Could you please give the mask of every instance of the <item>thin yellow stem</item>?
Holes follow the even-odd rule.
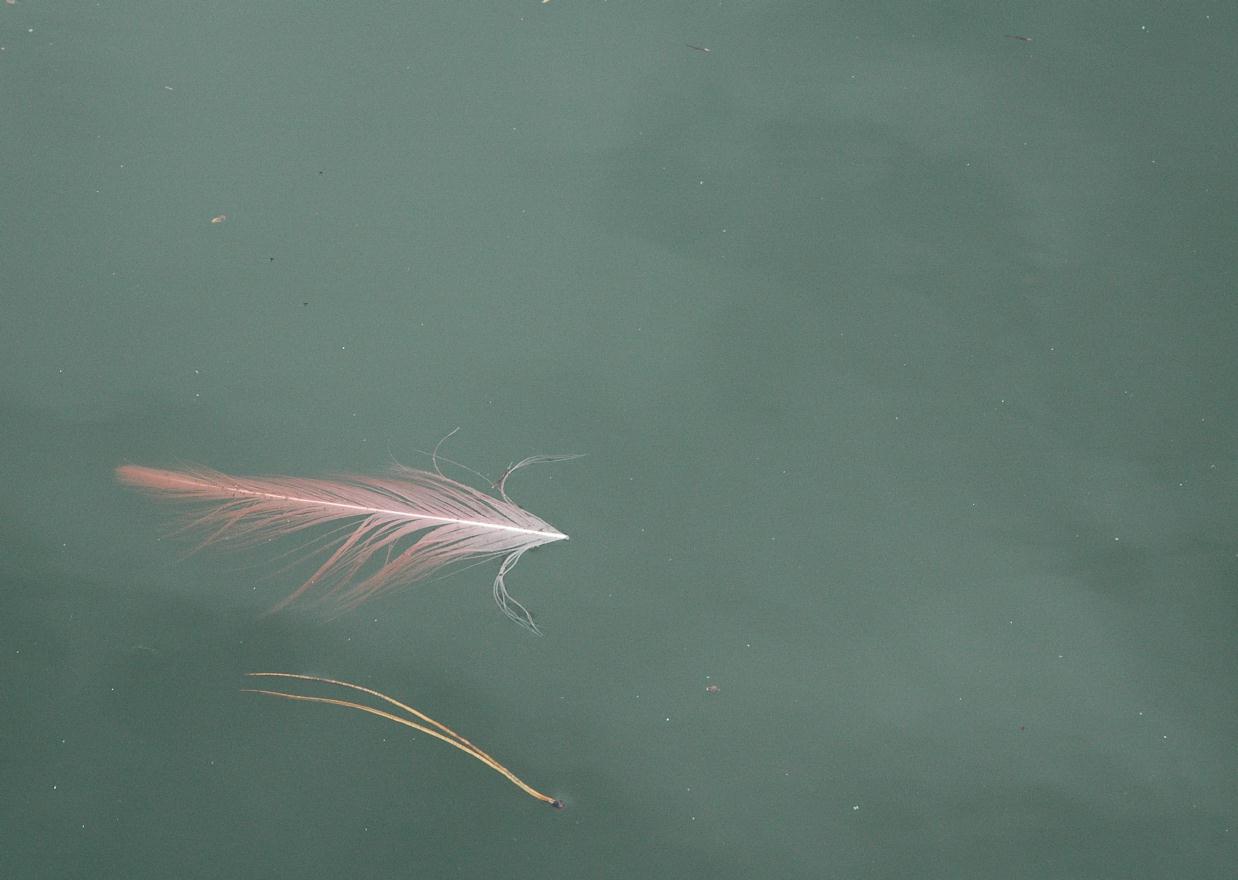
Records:
[[[390,696],[364,686],[330,678],[302,674],[271,672],[252,672],[246,674],[251,677],[274,677],[317,682],[348,688],[375,697],[399,708],[413,716],[429,724],[473,750],[485,755],[484,751],[455,731],[412,707]]]
[[[257,693],[297,701],[327,704],[353,709],[386,719],[424,733],[448,744],[470,755],[502,775],[528,795],[549,804],[557,809],[562,809],[564,805],[561,801],[538,791],[530,786],[487,753],[451,729],[417,710],[385,694],[356,684],[328,678],[290,673],[265,673],[248,673],[256,677],[277,677],[319,682],[349,688],[376,697],[409,713],[433,727],[399,716],[387,711],[360,703],[334,698],[297,694],[257,688],[243,688],[244,692]]]

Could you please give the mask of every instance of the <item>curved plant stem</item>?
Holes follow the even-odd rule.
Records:
[[[291,693],[261,688],[243,688],[243,692],[256,693],[296,701],[319,703],[353,709],[386,719],[429,735],[468,754],[502,775],[528,795],[561,810],[564,806],[563,802],[534,789],[486,752],[458,733],[414,708],[388,695],[360,685],[330,678],[292,673],[268,672],[252,672],[246,674],[252,677],[284,678],[321,683],[346,688],[375,697],[403,711],[413,718],[404,717],[385,710],[357,702],[329,697]]]

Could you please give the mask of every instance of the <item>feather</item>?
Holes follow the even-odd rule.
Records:
[[[527,464],[565,460],[578,456],[535,456],[510,467],[496,485],[500,499],[436,473],[397,465],[385,479],[344,474],[327,480],[278,476],[234,477],[201,466],[172,471],[125,464],[115,469],[119,482],[159,498],[192,503],[196,508],[185,527],[203,536],[198,548],[227,541],[230,546],[250,546],[325,526],[335,527],[312,542],[310,547],[329,554],[309,579],[274,607],[276,611],[297,600],[313,597],[348,609],[387,591],[419,581],[455,563],[504,556],[493,585],[494,598],[505,615],[536,634],[541,634],[527,609],[506,591],[505,577],[528,549],[569,538],[545,521],[514,504],[503,489],[509,474]]]

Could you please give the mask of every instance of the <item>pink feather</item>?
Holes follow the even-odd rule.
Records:
[[[116,468],[118,481],[160,498],[198,504],[187,528],[203,533],[202,546],[227,541],[237,547],[263,543],[324,525],[337,527],[313,543],[334,547],[314,574],[275,608],[312,595],[350,608],[386,591],[421,580],[459,561],[505,556],[493,585],[495,601],[509,618],[540,635],[528,610],[506,592],[504,578],[527,549],[569,538],[549,524],[513,503],[503,488],[508,475],[527,464],[570,459],[577,456],[535,456],[510,467],[496,485],[501,499],[435,473],[398,466],[387,479],[347,475],[326,479],[283,477],[234,477],[199,466],[177,471],[127,465]]]

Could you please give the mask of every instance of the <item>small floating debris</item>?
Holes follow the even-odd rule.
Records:
[[[378,700],[404,713],[400,715],[368,704],[333,697],[319,696],[254,687],[241,689],[246,692],[260,694],[289,700],[331,705],[356,710],[388,720],[431,736],[469,755],[501,775],[528,795],[558,810],[564,809],[565,805],[563,801],[536,790],[522,780],[482,749],[450,728],[412,707],[378,691],[353,683],[319,676],[291,673],[269,672],[250,672],[249,677],[290,679],[350,689]]]

